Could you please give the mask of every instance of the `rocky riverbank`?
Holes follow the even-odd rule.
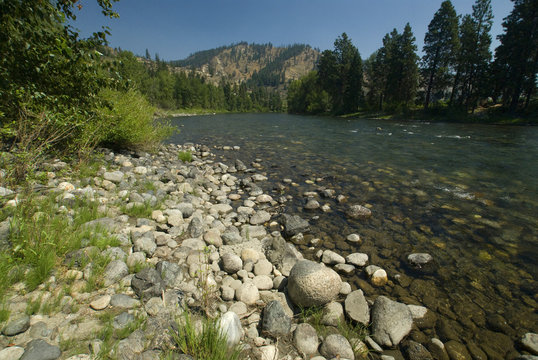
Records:
[[[247,165],[235,158],[239,147],[223,147],[227,160],[216,157],[208,146],[187,144],[163,146],[157,154],[104,152],[105,165],[93,177],[77,179],[63,175],[61,170],[68,165],[58,162],[44,165],[48,192],[56,192],[57,210],[69,214],[76,199],[87,199],[98,203],[104,216],[87,224],[88,228],[105,228],[118,242],[103,251],[108,262],[101,275],[101,287],[86,292],[99,264],[91,255],[96,249],[88,246],[70,253],[48,281],[29,293],[23,283],[15,284],[6,298],[6,308],[10,310],[10,319],[3,324],[0,339],[0,359],[90,359],[95,357],[127,359],[191,358],[179,354],[172,332],[179,328],[176,322],[184,311],[218,319],[230,345],[238,344],[243,348],[242,358],[261,359],[356,359],[364,357],[388,359],[440,359],[535,358],[538,353],[538,334],[522,334],[516,344],[498,331],[499,351],[460,341],[458,336],[448,336],[451,329],[424,305],[394,301],[386,296],[365,296],[363,291],[342,280],[341,275],[364,271],[368,280],[364,285],[376,289],[398,279],[380,267],[369,263],[369,255],[358,252],[339,254],[330,250],[318,250],[314,258],[307,261],[292,243],[300,243],[312,225],[309,220],[294,214],[281,213],[287,199],[284,192],[276,199],[262,189],[268,178],[257,161]],[[427,253],[406,254],[410,266],[426,270],[434,259]],[[373,213],[362,204],[348,204],[347,217],[366,220]],[[123,333],[114,344],[105,343],[102,334],[109,328]],[[304,207],[311,211],[330,211],[326,204],[322,205],[313,197]],[[345,202],[345,195],[321,188],[319,195]],[[38,301],[42,304],[54,302],[54,309],[27,311]],[[183,163],[178,157],[179,152],[191,151],[193,162]],[[349,244],[361,244],[360,234],[346,234]],[[151,208],[146,217],[133,210]],[[69,291],[58,285],[69,278]],[[15,198],[5,206],[20,206]],[[2,223],[2,229],[9,229],[9,219]],[[310,239],[310,245],[315,248],[317,239]],[[285,183],[292,183],[292,179],[281,179]]]

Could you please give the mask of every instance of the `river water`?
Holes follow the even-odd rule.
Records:
[[[332,249],[344,255],[354,252],[366,252],[370,257],[370,262],[387,270],[390,281],[386,287],[372,289],[361,272],[345,278],[356,288],[360,286],[368,296],[384,294],[403,302],[424,305],[437,314],[437,328],[414,333],[415,338],[438,336],[444,341],[453,340],[466,344],[472,350],[475,343],[492,359],[511,355],[503,342],[509,337],[513,342],[527,332],[538,332],[538,148],[538,128],[410,121],[374,120],[352,120],[328,117],[307,117],[282,114],[229,114],[209,116],[197,116],[171,119],[182,130],[169,141],[176,143],[194,142],[214,146],[241,146],[241,151],[220,151],[231,163],[236,157],[248,164],[258,158],[269,179],[267,191],[277,198],[282,195],[292,195],[284,210],[310,220],[313,231],[299,247],[306,256],[312,258],[318,249]],[[318,198],[321,204],[329,204],[331,212],[303,210],[307,199],[303,194],[321,188],[332,189],[348,198],[345,204],[330,198]],[[419,270],[407,266],[407,254],[426,251],[434,257],[434,266]],[[373,215],[369,220],[349,220],[344,213],[348,204],[362,204],[371,208]],[[360,234],[363,244],[353,245],[344,240],[351,232]],[[314,249],[309,246],[308,241],[314,237],[322,240]],[[291,179],[296,185],[282,183],[285,178]]]

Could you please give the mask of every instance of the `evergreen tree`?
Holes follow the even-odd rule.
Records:
[[[524,108],[528,107],[531,97],[536,89],[536,79],[538,68],[538,2],[534,0],[514,0],[514,7],[509,16],[504,19],[503,25],[505,32],[499,36],[500,44],[496,51],[494,69],[496,75],[497,87],[502,93],[504,102],[512,112],[517,109],[521,96],[525,96]]]
[[[355,112],[358,108],[362,95],[362,62],[358,50],[352,43],[345,32],[335,40],[333,51],[327,50],[322,53],[319,65],[319,75],[320,83],[325,91],[330,95],[332,103],[332,111],[338,114]]]
[[[459,96],[458,104],[474,110],[480,97],[484,95],[487,90],[485,89],[491,58],[491,53],[489,49],[491,44],[491,37],[490,33],[493,17],[491,7],[491,0],[477,0],[473,6],[473,14],[464,16],[460,29],[460,38],[461,48],[458,60],[458,66],[456,79],[453,89]]]
[[[435,14],[428,27],[428,31],[425,35],[423,51],[424,55],[422,59],[424,79],[426,83],[426,97],[424,107],[428,108],[433,93],[446,88],[451,71],[455,65],[459,46],[458,27],[458,18],[455,10],[450,0],[447,0],[442,3],[440,8]]]

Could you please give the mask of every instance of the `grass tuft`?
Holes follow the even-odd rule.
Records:
[[[193,161],[192,154],[190,151],[180,151],[178,154],[178,159],[184,162],[191,162]]]
[[[218,320],[209,318],[202,318],[202,326],[201,330],[197,329],[189,311],[184,311],[182,321],[176,321],[178,325],[178,331],[172,331],[172,336],[178,348],[182,353],[190,355],[198,359],[213,360],[238,360],[240,356],[241,350],[240,346],[235,346],[229,350],[225,335],[221,332],[218,324]]]

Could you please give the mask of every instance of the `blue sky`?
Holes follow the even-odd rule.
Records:
[[[271,42],[275,46],[297,43],[305,43],[322,50],[332,49],[335,38],[343,32],[347,33],[359,50],[362,57],[366,58],[381,46],[382,37],[394,28],[401,32],[408,21],[417,39],[418,49],[422,49],[423,39],[429,23],[443,0],[209,0],[123,0],[114,4],[114,8],[120,15],[120,19],[105,19],[100,13],[95,0],[79,0],[84,8],[76,13],[78,18],[75,25],[85,37],[105,25],[109,26],[112,34],[109,38],[111,47],[119,47],[143,56],[146,47],[153,56],[157,52],[162,59],[169,60],[183,59],[194,52],[242,41],[261,43]],[[494,39],[493,47],[499,45],[495,37],[502,32],[501,20],[510,13],[514,4],[509,0],[492,0],[492,7],[495,18],[491,34]],[[474,0],[451,0],[458,14],[471,13]]]

